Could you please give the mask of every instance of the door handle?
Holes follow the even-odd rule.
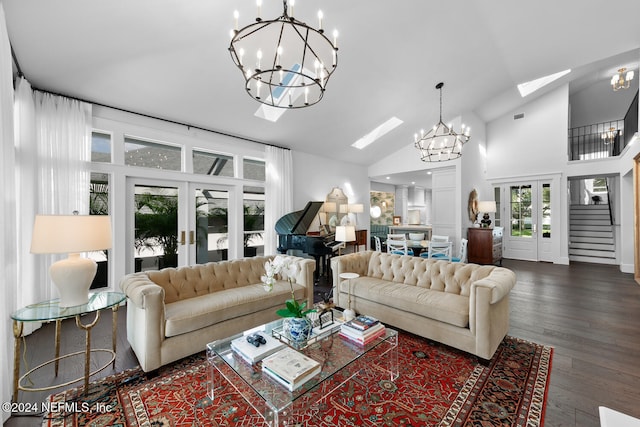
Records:
[[[184,230],[182,231],[181,232],[180,245],[185,245],[186,241],[186,234]]]
[[[195,234],[193,230],[192,229],[189,233],[189,244],[194,244],[195,242]]]
[[[536,232],[537,228],[537,224],[533,223],[535,224],[532,224],[532,230],[533,234],[536,234],[537,230]]]

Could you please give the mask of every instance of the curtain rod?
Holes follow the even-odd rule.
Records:
[[[186,127],[188,129],[195,129],[213,133],[220,135],[238,139],[266,146],[269,146],[286,150],[290,150],[290,148],[280,146],[273,144],[260,141],[245,137],[203,127],[189,124],[169,119],[158,117],[151,115],[108,105],[97,102],[91,101],[61,93],[50,91],[34,87],[31,89],[35,90],[53,95],[60,96],[98,106],[112,109],[123,112],[157,120]]]

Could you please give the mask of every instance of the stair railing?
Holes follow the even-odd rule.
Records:
[[[609,213],[610,221],[611,225],[614,225],[614,220],[611,202],[611,192],[609,186],[609,180],[608,176],[605,180],[605,184],[607,193],[607,202]]]

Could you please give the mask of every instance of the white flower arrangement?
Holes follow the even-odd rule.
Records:
[[[286,308],[278,310],[277,314],[283,317],[295,317],[302,318],[307,314],[316,310],[313,309],[305,310],[306,306],[306,302],[298,303],[295,299],[293,285],[298,269],[297,263],[291,258],[278,255],[272,260],[265,262],[265,275],[261,276],[263,287],[266,292],[271,292],[276,281],[276,276],[279,275],[288,281],[291,289],[291,299],[286,301]]]
[[[265,291],[271,292],[275,283],[277,274],[279,274],[290,282],[295,281],[295,276],[298,269],[296,264],[292,262],[292,259],[278,255],[272,260],[267,261],[265,264],[265,275],[261,276],[261,278]]]

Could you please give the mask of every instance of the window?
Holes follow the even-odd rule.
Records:
[[[111,155],[112,150],[111,145],[111,137],[109,134],[98,132],[92,132],[91,157],[91,161],[94,162],[107,163],[111,163],[112,160]]]
[[[499,227],[501,226],[501,204],[500,191],[500,187],[495,187],[494,190],[494,199],[496,203],[496,211],[494,215],[494,226]]]
[[[265,161],[259,160],[244,158],[243,161],[244,178],[249,179],[261,181],[265,181],[266,177],[265,168]]]
[[[524,185],[522,186],[511,186],[510,190],[511,234],[512,236],[530,238],[532,235],[532,185]]]
[[[542,238],[551,238],[551,184],[542,184],[542,203],[541,207],[542,211]]]
[[[124,151],[125,149],[125,164],[131,166],[179,171],[182,170],[181,152],[181,148],[169,145],[138,140],[130,138],[125,138]]]
[[[264,255],[264,243],[263,239],[264,233],[264,213],[265,205],[264,188],[260,187],[244,187],[243,201],[244,233],[244,255],[249,256]]]
[[[230,156],[193,150],[193,170],[195,174],[234,177],[234,172],[233,157]]]
[[[90,176],[89,197],[89,215],[109,215],[109,174],[92,172]],[[108,264],[108,250],[89,252],[88,257],[96,261],[97,265],[97,271],[90,288],[92,289],[109,287],[108,273],[109,271]]]

